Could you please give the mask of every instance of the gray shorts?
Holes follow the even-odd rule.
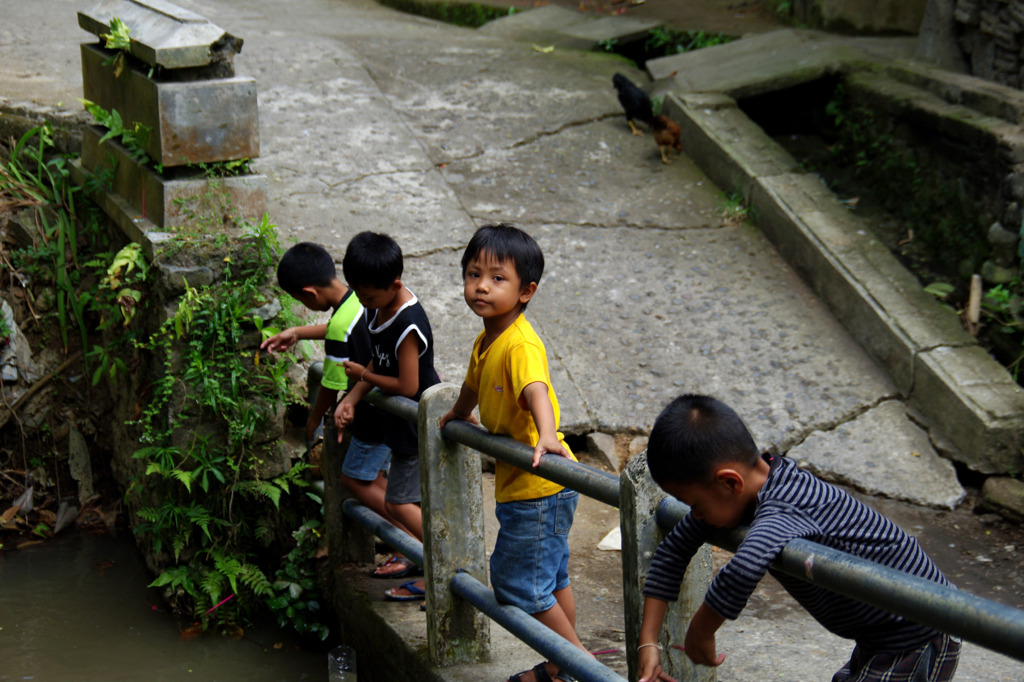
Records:
[[[419,467],[419,457],[408,458],[392,457],[385,493],[385,502],[396,504],[420,503],[421,499]]]

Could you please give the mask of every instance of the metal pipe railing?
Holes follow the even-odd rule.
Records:
[[[894,614],[978,644],[1020,660],[1024,660],[1024,611],[907,574],[804,539],[795,539],[788,542],[772,566],[782,572]],[[662,501],[657,510],[657,521],[665,530],[673,527],[690,511],[685,504],[671,498]],[[745,537],[745,529],[720,532],[714,539],[719,546],[734,552]]]
[[[619,507],[619,478],[611,474],[557,455],[545,455],[536,469],[532,468],[533,449],[511,438],[495,435],[478,426],[460,420],[449,422],[442,431],[444,437],[522,469],[538,475],[614,507]],[[409,421],[417,422],[417,402],[410,399],[398,396],[389,396],[376,389],[369,393],[366,399],[376,406]]]
[[[558,661],[559,666],[578,678],[590,682],[627,682],[623,678],[574,645],[563,638],[517,607],[498,604],[493,592],[482,583],[465,572],[458,572],[453,577],[451,583],[453,591],[550,661]]]
[[[1020,660],[1024,660],[1024,611],[902,573],[806,540],[791,540],[773,564],[773,568],[851,598],[954,635]],[[441,433],[445,438],[561,484],[614,507],[619,507],[620,478],[556,455],[544,455],[537,469],[532,468],[532,448],[512,439],[494,435],[479,427],[460,420],[448,423]],[[498,605],[491,592],[471,575],[459,573],[452,580],[453,590],[552,660],[557,660],[573,673],[586,679],[612,679],[574,670],[575,664],[568,665],[579,650],[541,626],[531,617],[515,608]],[[371,530],[422,566],[423,562],[422,545],[368,510],[358,512],[360,520],[369,519]],[[375,390],[367,398],[372,404],[409,421],[417,421],[417,403],[407,398],[388,396]],[[656,524],[670,530],[689,510],[680,501],[667,497],[656,506]],[[713,542],[734,552],[746,536],[743,529],[719,532]],[[552,635],[561,641],[555,648],[543,649],[551,645],[543,640]],[[352,516],[361,505],[345,503],[345,511]],[[531,632],[518,633],[513,628],[525,628]],[[615,674],[593,660],[607,674]]]
[[[386,543],[422,568],[424,563],[423,545],[417,539],[393,525],[385,519],[360,503],[354,498],[348,498],[343,504],[343,509],[346,514],[356,520]]]

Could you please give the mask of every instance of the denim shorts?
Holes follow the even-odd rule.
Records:
[[[388,470],[391,459],[391,453],[388,447],[382,443],[369,443],[352,436],[349,440],[349,444],[342,467],[342,473],[350,478],[363,481],[374,481],[380,472]]]
[[[494,550],[490,559],[490,577],[497,601],[504,604],[512,604],[531,614],[546,611],[556,604],[553,592],[569,587],[568,567],[569,551],[568,536],[580,496],[576,491],[565,489],[557,494],[535,499],[496,504],[496,516],[500,524]]]
[[[394,457],[391,462],[385,492],[385,501],[394,504],[402,504],[417,503],[421,501],[419,466],[419,458]]]

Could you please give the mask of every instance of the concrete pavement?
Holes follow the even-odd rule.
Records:
[[[178,3],[246,40],[236,70],[258,80],[261,140],[257,169],[269,177],[271,219],[279,225],[283,243],[306,239],[323,243],[339,259],[350,236],[366,228],[392,233],[407,254],[405,283],[422,299],[433,323],[438,367],[444,379],[458,383],[480,323],[461,300],[458,258],[474,227],[487,221],[510,220],[534,234],[546,252],[547,270],[529,315],[546,342],[566,433],[644,434],[665,402],[682,391],[712,392],[734,405],[747,419],[760,445],[786,451],[827,436],[827,447],[849,462],[869,460],[906,478],[890,477],[888,494],[931,506],[950,506],[963,495],[949,462],[939,457],[889,381],[755,227],[722,219],[723,194],[686,155],[663,167],[651,138],[630,136],[610,83],[618,70],[643,83],[644,76],[615,56],[565,50],[539,51],[531,44],[400,14],[361,0],[252,0],[184,0]],[[8,21],[0,29],[0,97],[4,106],[34,100],[36,110],[74,109],[81,92],[78,45],[91,37],[77,27],[75,12],[83,6],[68,0],[0,1]],[[790,606],[777,603],[769,585],[759,608],[722,633],[721,647],[733,652],[719,679],[820,678],[837,668],[848,649]],[[616,524],[614,512],[583,506],[574,536],[581,632],[586,642],[615,641],[617,629],[614,552],[598,556],[592,545]],[[978,679],[1020,679],[1021,665],[973,649]],[[513,646],[511,654],[486,672],[506,676],[533,658]],[[910,443],[919,457],[892,467],[885,458],[907,456],[883,444]],[[422,627],[417,614],[400,613],[410,627]]]

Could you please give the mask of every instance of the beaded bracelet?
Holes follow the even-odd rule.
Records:
[[[642,649],[646,647],[653,647],[657,648],[659,652],[663,650],[661,645],[657,643],[651,642],[652,643],[647,643],[639,645],[637,649],[638,653]]]

